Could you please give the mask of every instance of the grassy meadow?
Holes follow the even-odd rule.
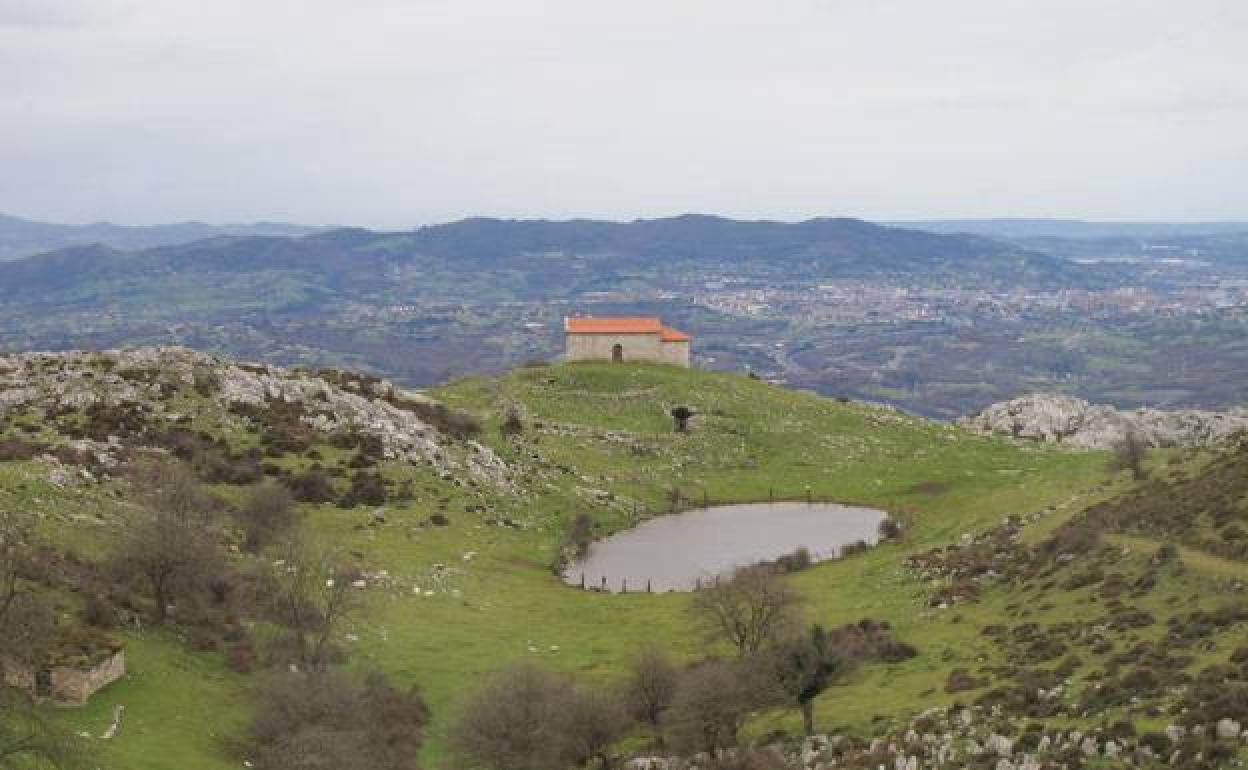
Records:
[[[1048,528],[1131,483],[1106,471],[1106,455],[985,438],[885,408],[821,398],[734,375],[643,365],[580,364],[519,369],[503,377],[454,381],[431,395],[483,418],[482,440],[521,471],[517,488],[466,491],[452,481],[391,462],[386,475],[413,479],[418,493],[412,502],[386,504],[382,518],[373,508],[344,509],[329,505],[302,505],[312,530],[358,555],[375,578],[362,593],[364,607],[346,630],[354,670],[382,669],[400,683],[419,685],[435,714],[423,766],[446,765],[446,728],[458,705],[483,675],[523,658],[591,680],[610,681],[643,643],[657,643],[687,660],[715,652],[691,627],[687,594],[600,594],[564,586],[550,566],[570,517],[588,512],[602,535],[683,505],[804,497],[882,507],[904,522],[904,538],[843,560],[820,564],[788,579],[805,595],[809,620],[835,626],[868,617],[891,622],[896,637],[919,648],[919,656],[899,665],[868,665],[818,700],[817,724],[865,732],[876,718],[899,718],[956,699],[942,688],[950,668],[980,666],[1004,654],[979,632],[983,625],[1020,614],[1041,622],[1095,617],[1100,610],[1089,595],[1030,585],[1024,597],[1004,588],[989,588],[979,602],[945,610],[927,607],[931,587],[904,565],[908,555],[992,529],[1010,514],[1034,515],[1035,526]],[[111,741],[98,741],[101,768],[219,770],[241,766],[233,745],[244,735],[252,676],[230,673],[218,653],[194,653],[172,631],[127,631],[129,675],[78,710],[57,710],[53,716],[75,731],[98,736],[108,727],[117,706],[125,706],[121,732]],[[37,462],[0,464],[0,503],[39,513],[48,538],[86,555],[101,553],[130,506],[112,485],[48,485]],[[1199,597],[1225,576],[1193,566],[1172,587]],[[796,713],[761,714],[747,729],[755,734],[800,728]],[[667,411],[680,404],[696,411],[688,433],[676,433]],[[513,410],[526,426],[521,436],[504,437],[498,427]],[[1169,592],[1142,601],[1172,608]],[[438,511],[448,516],[449,527],[425,524]],[[1138,542],[1136,547],[1123,564],[1145,558]]]

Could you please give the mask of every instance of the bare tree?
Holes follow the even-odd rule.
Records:
[[[1111,466],[1115,471],[1129,470],[1134,480],[1143,480],[1147,475],[1144,464],[1148,448],[1146,442],[1135,429],[1131,428],[1126,431],[1122,439],[1113,446],[1113,457],[1111,461]]]
[[[31,580],[38,572],[38,550],[33,530],[28,519],[10,511],[0,509],[0,770],[26,770],[36,768],[67,770],[81,766],[82,753],[74,737],[60,731],[45,721],[26,695],[7,685],[5,676],[8,665],[33,666],[41,664],[55,640],[55,613],[41,598]]]
[[[297,535],[286,542],[280,552],[283,558],[274,561],[265,590],[273,619],[291,632],[300,662],[307,668],[322,668],[328,663],[327,654],[332,636],[359,607],[351,584],[359,572],[337,549],[301,535]]]
[[[629,730],[630,722],[620,697],[611,692],[587,688],[576,688],[567,694],[565,702],[557,704],[557,722],[562,742],[566,745],[566,750],[558,752],[577,767],[587,767],[596,761],[603,770],[608,770],[613,765],[609,748]]]
[[[706,752],[714,756],[721,750],[735,746],[738,734],[749,713],[759,705],[757,684],[747,668],[739,662],[709,661],[686,671],[682,676],[672,704],[665,713],[664,720],[670,742],[675,749],[684,753]]]
[[[633,717],[653,728],[658,735],[663,713],[672,703],[680,676],[680,670],[672,659],[655,644],[642,649],[631,662],[624,690],[626,702]]]
[[[254,553],[289,533],[297,523],[297,514],[293,495],[287,487],[271,480],[251,486],[236,514],[244,533],[246,548]]]
[[[37,570],[35,538],[29,521],[10,511],[0,511],[0,683],[2,683],[5,666],[10,664],[33,665],[43,658],[53,641],[55,629],[55,617],[53,612],[39,597],[29,579]]]
[[[404,691],[391,686],[380,674],[373,674],[361,685],[344,674],[332,671],[275,674],[262,682],[252,724],[253,749],[256,767],[266,770],[416,770],[416,761],[429,717],[428,707],[415,689]]]
[[[836,638],[819,625],[814,625],[805,632],[782,639],[762,653],[761,666],[769,682],[782,701],[796,705],[801,711],[806,735],[814,735],[814,700],[838,679],[848,673],[853,664],[853,656],[847,651],[838,649]]]
[[[768,567],[757,566],[738,569],[730,579],[719,581],[696,593],[691,604],[691,612],[712,638],[724,639],[736,647],[739,655],[743,656],[757,652],[770,640],[778,638],[791,629],[800,618],[801,597]]]
[[[145,467],[135,479],[144,507],[138,518],[127,527],[114,555],[114,564],[123,573],[136,573],[144,578],[151,590],[156,621],[164,622],[169,604],[176,598],[188,596],[203,587],[211,576],[220,572],[221,552],[217,536],[213,529],[212,512],[216,504],[203,490],[189,469],[179,464],[159,464]]]
[[[520,664],[490,677],[466,702],[452,729],[451,740],[455,751],[468,766],[490,770],[549,770],[570,765],[565,738],[561,733],[561,714],[571,700],[572,688],[565,678],[527,664]]]

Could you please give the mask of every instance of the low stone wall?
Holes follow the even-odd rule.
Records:
[[[85,705],[92,694],[124,676],[126,672],[124,650],[120,650],[91,667],[52,666],[43,670],[7,662],[4,666],[4,677],[7,684],[30,695],[38,700],[47,700],[60,704],[78,706]],[[40,688],[41,678],[47,683],[44,687]]]
[[[85,705],[91,695],[124,676],[126,671],[124,651],[120,650],[91,668],[79,668],[59,667],[51,669],[52,687],[52,700],[71,705]]]

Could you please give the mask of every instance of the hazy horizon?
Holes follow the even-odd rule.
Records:
[[[153,0],[0,0],[0,211],[39,221],[141,223],[274,221],[403,229],[467,217],[635,220],[697,211],[736,218],[794,221],[819,216],[850,216],[876,221],[1019,218],[1130,222],[1248,221],[1241,185],[1248,168],[1248,83],[1231,75],[1248,67],[1237,32],[1248,26],[1248,6],[1227,0],[1195,0],[1182,10],[1160,0],[969,1],[938,5],[915,0],[763,3],[736,0],[597,4],[550,0],[537,6],[489,0],[365,0],[348,6],[328,0],[158,3]]]

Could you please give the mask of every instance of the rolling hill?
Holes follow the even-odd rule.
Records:
[[[424,765],[443,766],[448,722],[480,676],[521,659],[592,682],[613,682],[640,644],[657,642],[688,661],[708,652],[687,618],[688,594],[602,594],[566,587],[549,569],[560,538],[575,516],[588,512],[599,536],[680,505],[810,496],[882,507],[903,523],[902,539],[785,578],[806,598],[807,616],[831,627],[873,618],[918,652],[903,663],[867,665],[816,701],[820,729],[842,737],[813,753],[844,767],[874,767],[913,755],[917,767],[932,767],[938,754],[997,768],[1000,759],[1095,767],[1143,766],[1178,749],[1185,768],[1211,768],[1239,743],[1216,738],[1222,718],[1248,723],[1240,663],[1248,564],[1237,548],[1204,551],[1210,539],[1232,538],[1243,515],[1236,474],[1245,452],[1233,445],[1204,452],[1156,455],[1150,488],[1105,471],[1106,454],[980,436],[883,408],[794,392],[740,376],[642,365],[574,365],[520,369],[505,376],[454,381],[423,399],[367,376],[341,372],[297,372],[166,350],[0,357],[0,506],[32,516],[46,541],[80,569],[105,558],[136,510],[124,464],[145,446],[185,456],[227,511],[220,537],[237,543],[228,513],[255,478],[296,479],[319,467],[330,481],[325,501],[300,504],[304,527],[356,554],[367,577],[359,590],[364,608],[341,633],[349,671],[383,670],[401,684],[419,684],[435,715]],[[75,732],[100,735],[123,705],[123,729],[111,740],[90,739],[102,768],[207,770],[237,766],[257,676],[225,668],[231,636],[206,636],[179,622],[118,631],[127,642],[131,674],[80,709],[48,714]],[[1169,489],[1210,515],[1169,549],[1165,506],[1139,506]],[[800,722],[791,710],[758,712],[743,732],[749,741],[796,735]],[[675,403],[695,410],[691,433],[674,432],[666,410]],[[342,432],[352,427],[381,437],[380,454]],[[354,479],[362,474],[382,481],[362,505]],[[66,618],[80,615],[82,599],[70,594],[59,599]],[[144,611],[143,599],[121,592],[113,599]],[[233,557],[243,570],[257,558],[240,551]],[[520,428],[501,429],[515,415]]]
[[[13,260],[73,246],[100,245],[122,250],[135,250],[189,242],[222,235],[296,236],[316,232],[319,228],[283,223],[264,222],[247,224],[230,224],[218,225],[194,222],[139,226],[118,225],[106,222],[78,225],[57,224],[30,220],[0,213],[0,261]]]

